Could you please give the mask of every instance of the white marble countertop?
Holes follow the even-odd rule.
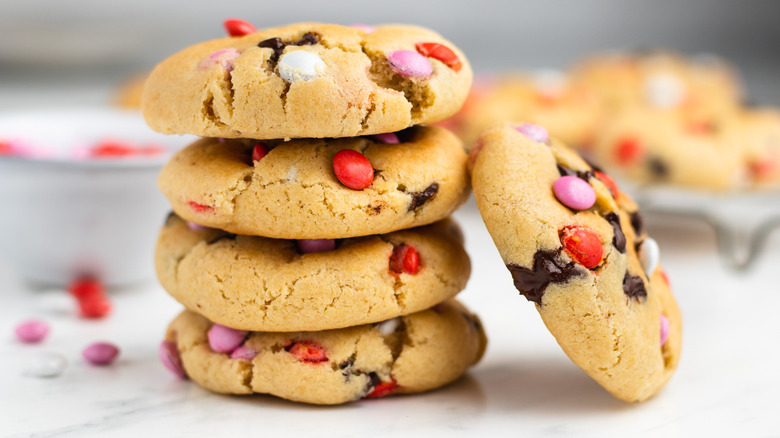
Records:
[[[726,271],[716,256],[713,233],[692,223],[676,229],[651,227],[650,231],[661,245],[663,262],[684,315],[684,345],[680,367],[668,386],[652,399],[642,404],[627,404],[612,397],[569,361],[544,327],[533,305],[518,295],[478,215],[472,201],[456,214],[465,231],[474,274],[460,298],[482,317],[490,341],[485,358],[463,378],[442,389],[425,394],[364,401],[338,407],[316,407],[288,402],[268,396],[226,396],[209,393],[191,382],[178,380],[157,361],[157,348],[166,326],[180,308],[155,282],[110,292],[116,311],[100,322],[76,318],[72,300],[63,290],[32,290],[11,268],[8,255],[0,255],[0,421],[0,437],[97,436],[224,436],[250,434],[268,436],[433,436],[645,436],[780,436],[780,385],[780,288],[777,277],[780,254],[780,232],[774,232],[767,251],[754,270],[742,275]],[[68,357],[69,367],[60,377],[46,379],[25,376],[21,373],[28,358],[42,351],[55,351]],[[121,346],[121,357],[112,366],[99,368],[85,364],[80,351],[90,342],[106,339]],[[13,329],[18,322],[35,316],[51,322],[52,332],[42,345],[24,345],[15,340]]]

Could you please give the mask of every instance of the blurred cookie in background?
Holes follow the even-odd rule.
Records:
[[[126,109],[140,110],[141,106],[141,98],[145,82],[149,72],[145,72],[134,75],[120,84],[118,89],[114,97],[114,105]]]

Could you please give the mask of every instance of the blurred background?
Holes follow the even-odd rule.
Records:
[[[195,42],[224,36],[222,21],[230,17],[244,18],[260,28],[298,21],[319,21],[343,24],[400,22],[420,24],[435,29],[464,50],[478,74],[510,69],[550,67],[564,68],[591,52],[623,49],[670,48],[689,54],[704,53],[717,54],[733,62],[741,71],[750,98],[764,104],[780,104],[780,87],[775,86],[780,75],[780,25],[780,3],[771,1],[688,0],[630,1],[589,0],[585,1],[457,1],[447,0],[374,2],[336,1],[320,2],[266,2],[235,0],[207,3],[180,0],[116,2],[93,0],[52,1],[0,1],[0,111],[39,107],[110,102],[119,84],[134,75],[144,73],[165,57]]]

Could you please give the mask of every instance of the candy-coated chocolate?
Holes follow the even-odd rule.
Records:
[[[361,190],[367,188],[372,184],[374,176],[374,170],[369,160],[359,152],[348,149],[337,152],[333,159],[333,168],[336,176],[341,183],[354,190]]]
[[[586,228],[575,226],[563,228],[561,235],[561,241],[568,255],[576,262],[589,269],[597,267],[601,262],[603,254],[603,247],[599,236],[592,230]]]
[[[317,54],[303,50],[296,50],[282,55],[278,63],[278,70],[281,77],[286,81],[290,83],[301,80],[306,81],[314,79],[325,69],[325,63]]]
[[[243,343],[248,333],[247,331],[237,330],[219,324],[215,324],[208,330],[208,338],[211,349],[217,352],[226,353],[230,353]]]
[[[419,53],[414,51],[404,50],[398,50],[390,54],[387,58],[391,68],[398,74],[405,77],[414,78],[428,78],[433,72],[433,68],[427,58]]]
[[[182,363],[180,355],[175,343],[168,341],[164,341],[159,345],[158,354],[161,361],[166,368],[178,377],[182,379],[186,379],[187,375]]]
[[[253,162],[256,161],[260,161],[268,152],[268,148],[263,143],[259,142],[257,142],[253,148],[252,154],[252,158]]]
[[[395,332],[398,327],[399,327],[400,323],[400,318],[393,318],[376,324],[376,328],[382,335],[387,336]]]
[[[308,253],[312,253],[330,251],[336,248],[336,241],[333,239],[300,239],[296,241],[296,243],[299,251],[304,254]]]
[[[230,359],[245,359],[250,360],[257,356],[258,352],[244,345],[241,345],[232,351],[230,355]]]
[[[250,23],[244,20],[238,19],[228,19],[223,23],[227,33],[232,37],[242,36],[250,34],[257,32],[256,28]]]
[[[438,43],[427,42],[425,43],[418,43],[415,47],[420,54],[439,60],[456,72],[459,72],[462,68],[462,63],[455,53],[447,47]]]
[[[15,334],[20,341],[26,343],[37,343],[42,341],[46,337],[50,330],[50,326],[47,322],[40,320],[33,319],[20,323],[15,329]]]
[[[375,140],[381,143],[388,144],[399,144],[400,142],[398,136],[394,133],[384,133],[380,134],[377,134],[371,137]]]
[[[575,176],[564,176],[557,179],[553,185],[553,190],[556,197],[561,203],[575,210],[584,210],[593,206],[596,200],[596,194],[592,187],[585,181]]]
[[[27,375],[38,377],[55,377],[60,375],[67,368],[67,361],[64,356],[57,353],[47,352],[35,355],[28,361],[23,373]]]
[[[660,257],[660,250],[656,241],[652,238],[647,237],[639,247],[639,259],[644,271],[648,277],[654,272],[658,264]]]
[[[390,258],[390,271],[394,274],[408,273],[413,275],[419,272],[420,266],[419,254],[413,246],[409,245],[401,245],[394,248],[393,252]]]
[[[93,365],[108,365],[112,363],[119,354],[120,351],[118,347],[110,343],[104,342],[98,342],[88,346],[83,350],[82,355],[86,361]]]
[[[303,340],[292,343],[285,348],[285,350],[295,356],[300,361],[308,363],[319,363],[326,362],[328,359],[324,348],[320,345],[312,341],[307,340]]]
[[[523,123],[525,124],[518,125],[515,129],[526,137],[530,139],[541,143],[545,143],[549,140],[549,136],[548,131],[543,127],[538,125],[527,123]]]
[[[661,314],[660,317],[660,343],[662,347],[668,340],[670,325],[668,318],[665,315]]]

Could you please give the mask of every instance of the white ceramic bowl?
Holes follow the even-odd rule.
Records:
[[[170,157],[171,152],[193,141],[194,137],[166,136],[154,132],[147,127],[139,113],[108,108],[53,110],[0,115],[0,140],[18,139],[38,145],[46,145],[48,153],[42,158],[0,156],[0,251],[25,277],[40,283],[66,285],[79,276],[95,276],[107,285],[123,285],[147,279],[153,276],[153,250],[159,229],[170,207],[157,188],[156,178],[160,168]],[[76,150],[108,138],[127,141],[132,144],[156,144],[167,148],[165,153],[143,158],[83,159],[72,158]]]

